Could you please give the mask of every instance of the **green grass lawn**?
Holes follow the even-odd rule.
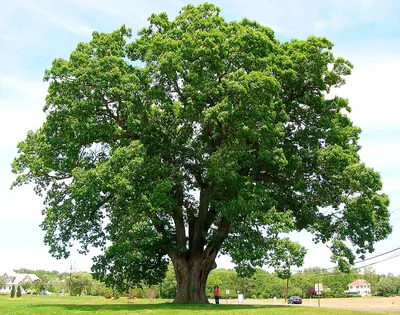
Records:
[[[296,315],[333,315],[337,314],[344,315],[368,315],[385,314],[384,312],[354,311],[332,309],[316,308],[301,306],[289,306],[285,305],[267,306],[237,305],[216,305],[212,304],[208,305],[177,305],[165,300],[157,300],[153,303],[148,300],[135,300],[134,304],[129,304],[126,298],[122,298],[118,300],[106,300],[101,297],[68,297],[38,296],[40,297],[26,296],[11,299],[7,296],[0,296],[0,315],[28,314],[39,314],[43,315],[52,314],[58,315],[65,314],[112,314],[123,315],[127,314],[176,315],[205,314],[203,315],[228,314],[235,314],[239,315],[250,314],[262,314],[279,315],[283,314]]]

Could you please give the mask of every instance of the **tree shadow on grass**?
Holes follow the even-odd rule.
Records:
[[[51,306],[54,309],[61,309],[71,311],[114,311],[112,312],[125,311],[162,310],[175,310],[202,311],[207,310],[218,311],[243,310],[260,309],[289,308],[285,305],[236,305],[222,304],[218,305],[212,304],[183,304],[161,303],[159,304],[89,304],[91,305],[83,304],[40,304],[30,305],[30,308],[39,308]]]

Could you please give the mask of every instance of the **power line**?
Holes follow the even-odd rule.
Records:
[[[400,210],[400,207],[399,207],[394,210],[389,213],[392,214]]]
[[[353,263],[355,264],[362,263],[366,261],[374,259],[388,254],[394,252],[398,250],[400,250],[400,246],[390,250],[371,257],[369,257],[363,260],[360,260]],[[362,266],[354,266],[357,268],[362,268],[383,262],[390,259],[400,256],[400,254],[397,255],[393,256],[392,256],[384,260],[383,260],[366,265]],[[324,268],[320,267],[321,271],[328,271],[333,270],[337,268],[337,266],[333,266],[335,267]],[[290,270],[293,272],[304,272],[304,270]]]
[[[400,247],[398,247],[394,249],[388,251],[371,257],[361,260],[355,262],[354,264],[360,263],[376,258],[390,253],[396,251],[400,249]]]
[[[391,259],[398,257],[400,257],[400,254],[398,254],[393,256],[392,256],[377,262],[371,263],[363,266],[357,267],[359,268],[363,268],[374,265],[379,263],[384,262]]]

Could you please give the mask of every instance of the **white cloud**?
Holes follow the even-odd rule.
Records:
[[[7,5],[9,9],[30,11],[31,19],[36,24],[49,22],[55,25],[63,28],[70,32],[80,35],[90,35],[93,30],[86,25],[87,24],[74,14],[74,7],[70,6],[69,1],[59,2],[55,3],[54,1],[43,0],[34,2],[26,0],[18,0],[13,3]]]

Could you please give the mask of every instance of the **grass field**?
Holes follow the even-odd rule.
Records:
[[[281,315],[285,314],[292,315],[332,315],[336,314],[345,315],[360,315],[393,314],[393,312],[378,312],[354,310],[348,310],[329,308],[321,308],[302,306],[272,305],[229,305],[224,304],[218,305],[177,305],[165,300],[156,300],[154,302],[147,300],[135,300],[134,304],[129,304],[127,299],[123,298],[116,300],[106,300],[101,297],[65,297],[41,296],[39,297],[27,296],[12,299],[7,296],[0,296],[0,315],[29,314],[39,314],[44,315],[53,314],[57,315],[66,314],[115,314],[119,315],[132,314],[171,315],[179,315],[202,314],[206,315],[225,314],[233,314],[242,315],[247,314],[256,315],[260,314]]]

